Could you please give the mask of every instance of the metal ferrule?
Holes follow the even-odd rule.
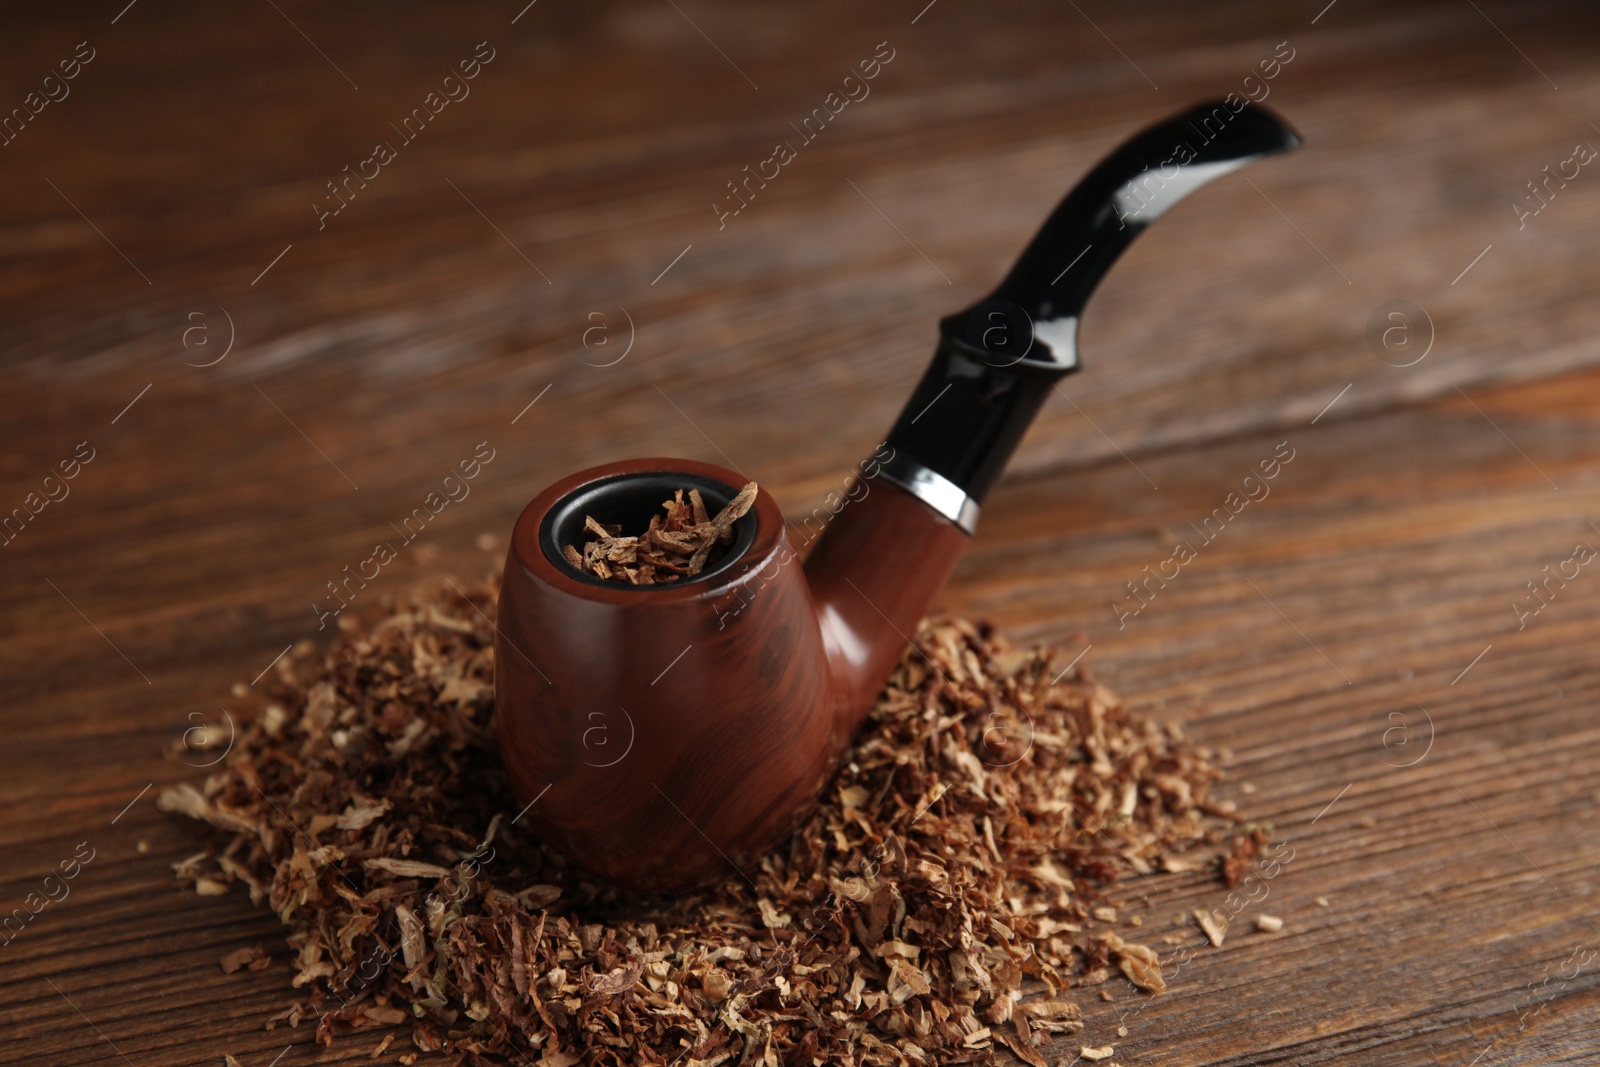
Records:
[[[956,525],[970,536],[974,534],[981,510],[979,503],[953,482],[902,452],[882,465],[878,475],[896,484]]]

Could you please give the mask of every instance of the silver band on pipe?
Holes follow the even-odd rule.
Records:
[[[901,487],[970,535],[974,534],[980,513],[980,505],[956,484],[901,452],[880,467],[880,474]]]

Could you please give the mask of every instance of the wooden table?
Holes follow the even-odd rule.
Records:
[[[275,921],[239,897],[201,901],[174,886],[170,865],[198,848],[196,827],[155,812],[152,788],[200,773],[162,754],[295,642],[318,637],[312,602],[483,439],[497,459],[371,595],[488,570],[520,505],[559,474],[618,457],[668,453],[739,466],[804,514],[878,441],[930,353],[935,319],[984,293],[1074,177],[1135,127],[1200,98],[1224,95],[1288,42],[1268,99],[1306,134],[1304,150],[1208,187],[1140,240],[1097,297],[1082,338],[1087,368],[1049,405],[999,490],[942,606],[1075,649],[1136,708],[1231,754],[1229,794],[1296,852],[1255,909],[1286,920],[1277,936],[1237,931],[1187,964],[1165,996],[1085,1000],[1090,1036],[1115,1040],[1121,1064],[1600,1063],[1600,927],[1596,927],[1600,577],[1583,566],[1533,616],[1527,587],[1600,538],[1600,309],[1600,179],[1586,169],[1532,201],[1528,186],[1600,139],[1600,19],[1577,3],[1238,4],[1133,9],[1108,3],[738,5],[707,0],[466,5],[113,3],[6,15],[4,107],[63,88],[0,149],[0,281],[5,394],[3,508],[19,507],[83,441],[94,459],[3,548],[0,902],[8,912],[86,842],[94,857],[0,957],[0,1063],[169,1065],[368,1062],[365,1038],[320,1054],[307,1031],[261,1030],[291,994],[285,965],[223,977],[217,958],[241,945],[280,944]],[[1271,487],[1120,629],[1113,602],[1284,441],[1295,455]],[[854,102],[721,229],[714,203],[883,41],[894,57]],[[1220,904],[1224,890],[1198,874],[1129,879],[1118,891],[1156,944],[1177,911]],[[405,141],[396,126],[486,41],[471,88]],[[335,216],[326,183],[364,165],[381,139],[397,149]],[[76,51],[94,56],[65,84],[43,81]],[[1410,332],[1369,344],[1372,318]]]

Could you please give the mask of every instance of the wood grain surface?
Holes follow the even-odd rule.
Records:
[[[197,828],[155,812],[153,789],[202,772],[164,754],[295,642],[319,639],[314,603],[482,440],[496,458],[366,595],[489,570],[521,505],[571,470],[633,455],[681,455],[743,470],[803,517],[876,445],[932,351],[935,320],[987,291],[1075,176],[1134,128],[1197,100],[1255,87],[1306,136],[1303,150],[1208,187],[1151,230],[1111,275],[1084,324],[1085,373],[1065,380],[998,489],[941,605],[1073,649],[1141,713],[1178,722],[1230,758],[1229,794],[1296,854],[1215,949],[1173,914],[1222,905],[1226,891],[1198,873],[1130,877],[1115,892],[1146,940],[1186,961],[1165,995],[1082,996],[1091,1037],[1127,1065],[1600,1063],[1597,634],[1600,579],[1584,566],[1529,617],[1527,587],[1600,538],[1599,178],[1571,161],[1579,143],[1600,146],[1600,17],[1583,5],[1476,0],[1181,4],[624,2],[213,5],[114,1],[11,9],[0,17],[0,109],[25,108],[0,150],[0,350],[4,350],[0,512],[22,506],[84,441],[95,457],[1,549],[0,913],[10,912],[85,841],[95,856],[0,955],[0,1063],[169,1065],[367,1063],[375,1034],[321,1052],[308,1031],[262,1030],[293,994],[275,920],[238,897],[200,900],[174,886],[171,865],[199,848]],[[893,54],[876,78],[722,229],[714,205],[883,41]],[[393,129],[483,43],[493,59],[409,142]],[[1285,442],[1295,458],[1208,542],[1195,527]],[[386,139],[396,155],[318,230],[327,185]],[[1183,541],[1197,556],[1130,616],[1126,589]],[[266,971],[222,975],[221,955],[260,941],[281,954]],[[1294,53],[1270,82],[1244,82],[1283,43]],[[45,83],[83,43],[93,55],[68,83]],[[1251,932],[1260,912],[1284,918],[1279,934]]]

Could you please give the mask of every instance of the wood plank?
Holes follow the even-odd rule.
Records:
[[[1528,989],[1594,936],[1586,906],[1597,854],[1580,828],[1600,798],[1591,644],[1600,598],[1578,578],[1520,633],[1507,604],[1523,575],[1566,553],[1597,504],[1594,445],[1582,427],[1600,413],[1600,373],[1545,386],[1505,388],[1474,399],[1563,490],[1555,491],[1462,400],[1293,431],[1295,454],[1260,504],[1252,504],[1120,633],[1106,604],[1123,575],[1137,573],[1167,530],[1177,536],[1279,440],[1265,435],[1139,459],[1159,495],[1125,462],[1004,484],[945,606],[997,619],[1022,634],[1069,644],[1079,632],[1095,645],[1085,661],[1145,714],[1184,721],[1203,743],[1231,752],[1232,796],[1295,848],[1295,860],[1240,917],[1222,950],[1202,949],[1165,996],[1145,999],[1118,987],[1111,1005],[1088,999],[1090,1033],[1110,1041],[1120,1018],[1130,1034],[1118,1044],[1130,1061],[1160,1063],[1318,1062],[1345,1054],[1384,1064],[1501,1037],[1521,1062],[1555,1062],[1586,1047],[1564,1027],[1515,1033],[1517,1015],[1545,1003]],[[12,845],[39,871],[85,836],[109,842],[76,895],[14,946],[18,993],[44,975],[81,981],[82,1009],[121,1046],[123,1035],[152,1057],[172,1054],[148,1029],[147,989],[223,1011],[208,1039],[247,1034],[282,996],[283,968],[186,989],[232,947],[273,937],[271,920],[235,900],[190,904],[166,882],[165,866],[193,849],[193,831],[137,804],[118,832],[105,825],[127,799],[71,787],[35,804],[35,834]],[[1168,932],[1198,941],[1186,913],[1195,906],[1225,907],[1226,893],[1200,873],[1129,880],[1114,892],[1151,942]],[[65,1005],[33,990],[20,997],[35,1020],[21,1034],[69,1056],[98,1056]],[[1544,1014],[1592,1026],[1596,980],[1589,969],[1557,988]],[[1256,912],[1282,915],[1288,927],[1278,936],[1248,931]],[[98,993],[82,975],[109,964],[124,978]],[[146,757],[138,769],[171,781],[185,769]],[[1451,679],[1487,644],[1492,649],[1454,686]],[[1564,398],[1554,413],[1536,400],[1553,388]],[[90,948],[82,931],[120,931]],[[132,852],[130,836],[149,841],[149,853]]]
[[[377,1037],[318,1054],[305,1033],[259,1028],[289,998],[285,965],[220,978],[220,955],[277,934],[242,898],[197,902],[172,887],[169,866],[197,848],[193,828],[157,815],[143,789],[198,773],[162,754],[291,643],[318,637],[310,603],[482,439],[498,450],[483,476],[371,590],[371,601],[490,567],[521,504],[571,469],[634,454],[676,454],[745,468],[798,517],[815,507],[886,428],[929,353],[935,319],[984,293],[1074,177],[1131,129],[1192,100],[1229,92],[1283,40],[1296,50],[1269,97],[1308,137],[1302,152],[1208,189],[1135,245],[1084,323],[1085,374],[1064,383],[997,492],[943,605],[1088,653],[1085,662],[1144,714],[1183,722],[1204,743],[1229,752],[1239,804],[1298,851],[1259,905],[1288,922],[1278,936],[1236,930],[1187,964],[1166,996],[1092,1001],[1088,1036],[1117,1042],[1119,1063],[1595,1062],[1600,1006],[1594,967],[1541,988],[1577,947],[1600,943],[1591,923],[1597,766],[1592,641],[1600,604],[1586,569],[1519,631],[1512,602],[1580,540],[1600,547],[1593,241],[1600,195],[1580,173],[1520,230],[1512,203],[1592,130],[1597,15],[1572,4],[1218,5],[1182,12],[1098,4],[733,6],[605,7],[473,3],[438,10],[294,3],[221,17],[197,3],[33,12],[0,36],[12,103],[86,38],[97,57],[0,157],[0,343],[6,351],[0,489],[13,507],[85,439],[97,457],[6,549],[0,580],[0,706],[10,742],[0,756],[0,900],[17,902],[85,839],[98,851],[72,892],[4,950],[1,1062],[131,1063],[259,1063],[364,1062]],[[310,203],[482,39],[497,51],[474,85],[319,233]],[[709,205],[882,40],[897,50],[872,88],[722,231]],[[1284,441],[1296,459],[1124,627],[1110,605]],[[1115,891],[1154,941],[1179,913],[1226,897],[1197,873],[1132,880]],[[1374,309],[1401,298],[1425,308],[1437,339],[1425,360],[1404,369],[1378,361],[1365,336]],[[599,313],[611,346],[637,335],[625,360],[581,343]]]

